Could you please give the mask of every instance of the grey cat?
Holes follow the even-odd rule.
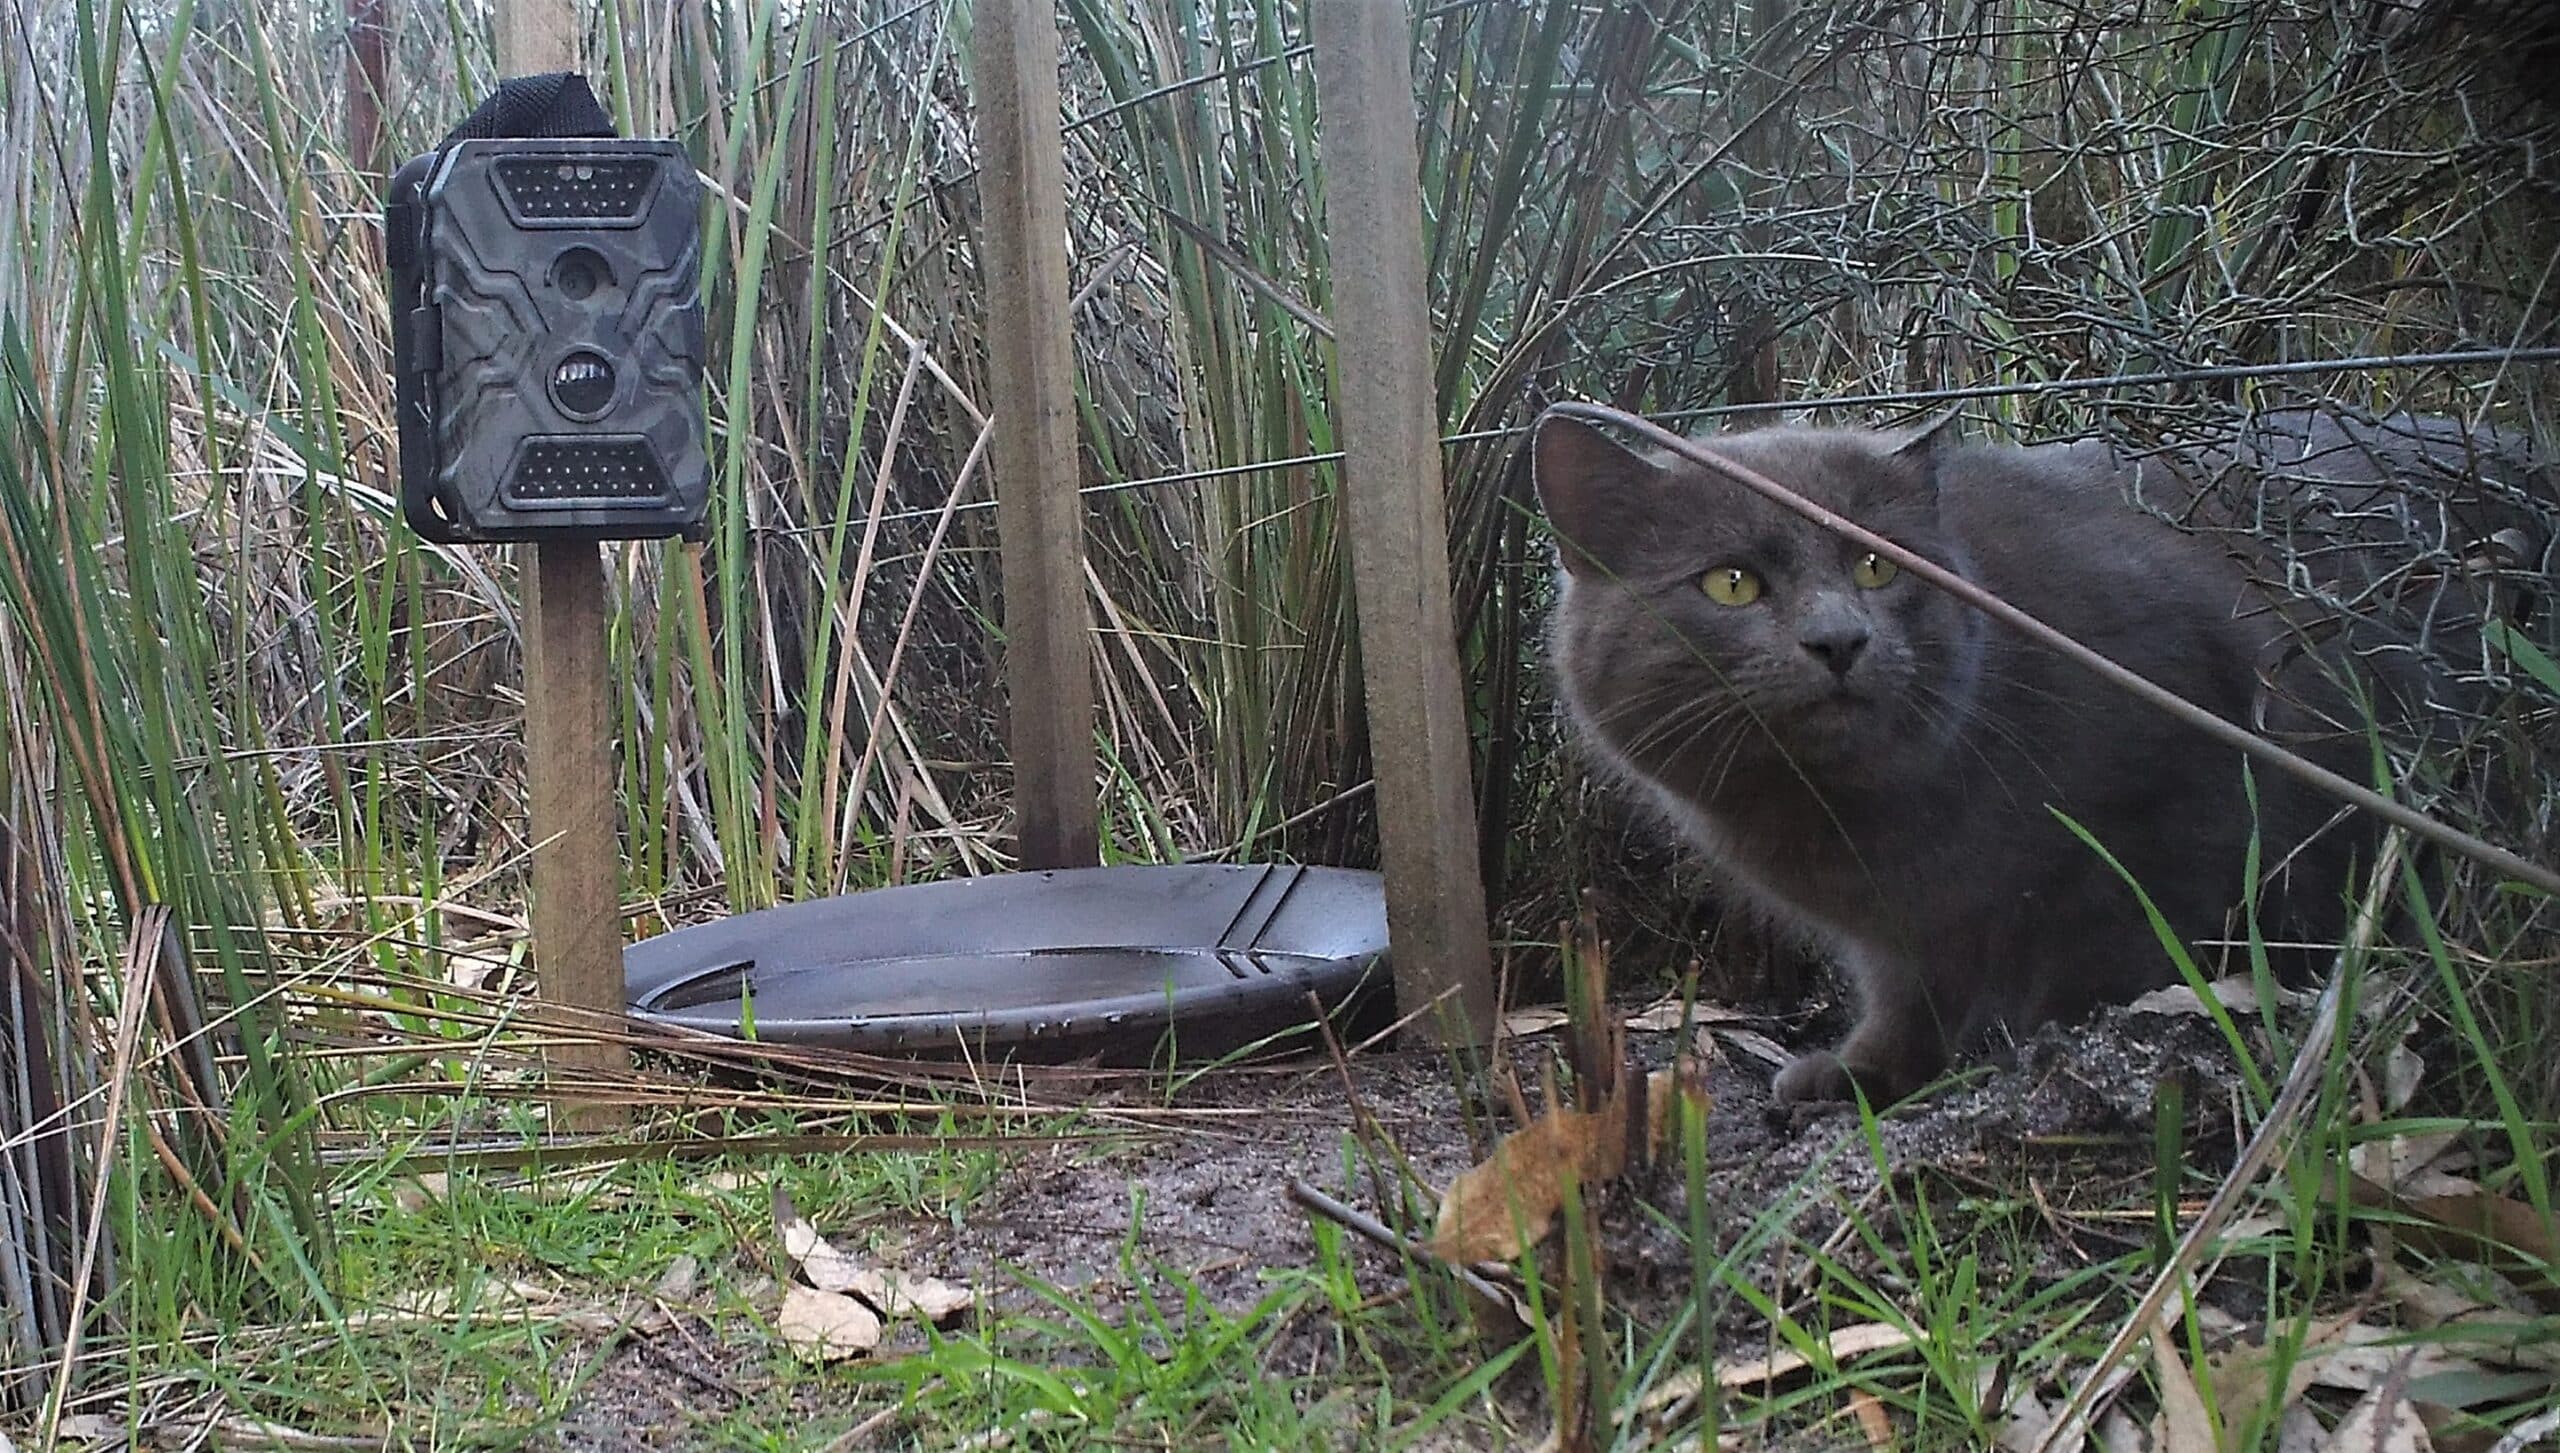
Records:
[[[2344,930],[2351,873],[2377,846],[2373,825],[2280,772],[2254,772],[2254,810],[2241,756],[1870,553],[1689,462],[1630,453],[1584,422],[1550,415],[1536,431],[1533,476],[1564,567],[1549,646],[1570,719],[1600,760],[1667,815],[1742,899],[1824,944],[1855,986],[1860,1018],[1842,1044],[1794,1059],[1775,1083],[1780,1101],[1903,1098],[1972,1047],[2159,986],[2177,976],[2127,876],[2184,943],[2236,937],[2253,829],[2260,837],[2259,929],[2275,944],[2333,944]],[[2278,563],[2225,540],[2181,530],[2126,502],[2137,489],[2206,499],[2205,472],[2253,461],[2252,448],[2193,451],[2179,468],[2147,474],[2098,443],[2016,448],[1961,443],[1945,427],[1900,433],[1782,427],[1709,440],[1718,451],[1978,584],[2153,681],[2359,781],[2375,772],[2369,725],[2421,731],[2458,687],[2386,626],[2322,618],[2262,583]],[[2298,973],[2325,955],[2279,948],[2279,970]],[[2121,875],[2056,816],[2076,822],[2121,865]],[[2333,585],[2371,584],[2342,566]]]

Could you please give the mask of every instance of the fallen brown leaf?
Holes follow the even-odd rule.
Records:
[[[312,1433],[283,1424],[247,1418],[226,1418],[213,1423],[207,1430],[210,1447],[269,1450],[273,1453],[366,1453],[389,1446],[390,1439],[380,1434],[336,1435]]]
[[[2394,1136],[2357,1145],[2349,1154],[2348,1165],[2353,1174],[2404,1197],[2426,1197],[2475,1193],[2479,1189],[2476,1183],[2452,1173],[2440,1164],[2461,1139],[2459,1132],[2449,1131],[2405,1136]]]
[[[2477,1363],[2560,1375],[2560,1343],[2552,1338],[2547,1323],[2502,1310],[2486,1310],[2438,1327],[2445,1349],[2457,1349]]]
[[[1623,1122],[1611,1126],[1610,1117],[1559,1106],[1502,1139],[1486,1162],[1458,1176],[1442,1201],[1432,1247],[1437,1254],[1455,1262],[1506,1261],[1546,1237],[1562,1204],[1567,1176],[1588,1187],[1615,1177],[1624,1165]]]
[[[1717,1385],[1726,1392],[1773,1383],[1811,1366],[1816,1359],[1790,1346],[1763,1358],[1736,1359],[1719,1362],[1716,1371]],[[1865,1355],[1904,1348],[1913,1344],[1912,1334],[1900,1327],[1883,1323],[1859,1323],[1838,1330],[1823,1339],[1822,1346],[1832,1364],[1844,1363]]]
[[[2560,1431],[2560,1410],[2554,1410],[2523,1421],[2510,1430],[2491,1448],[2490,1453],[2524,1453],[2527,1449],[2537,1447],[2543,1440]]]
[[[1773,1067],[1782,1067],[1793,1058],[1788,1051],[1766,1035],[1754,1030],[1716,1026],[1713,1031],[1716,1038],[1726,1045],[1762,1061]]]
[[[816,1290],[856,1295],[882,1316],[919,1315],[939,1325],[974,1304],[974,1293],[930,1277],[880,1270],[866,1265],[832,1245],[807,1219],[799,1214],[788,1192],[778,1186],[774,1192],[774,1215],[786,1251],[803,1278]]]
[[[1775,1382],[1813,1365],[1813,1358],[1791,1347],[1762,1358],[1729,1359],[1717,1365],[1715,1380],[1719,1389],[1728,1392]],[[1828,1355],[1835,1364],[1873,1353],[1898,1349],[1913,1344],[1910,1334],[1890,1324],[1862,1323],[1840,1329],[1824,1340]],[[1696,1401],[1704,1382],[1694,1365],[1660,1379],[1639,1402],[1638,1412],[1649,1418],[1683,1410]]]
[[[2406,1209],[2453,1231],[2521,1252],[2546,1266],[2560,1264],[2560,1229],[2522,1201],[2474,1189],[2461,1193],[2410,1197],[2403,1200]]]
[[[2341,1318],[2313,1326],[2293,1349],[2283,1388],[2270,1387],[2276,1355],[2266,1343],[2243,1343],[2217,1355],[2208,1364],[2207,1373],[2224,1426],[2235,1429],[2251,1426],[2266,1405],[2290,1410],[2313,1385],[2362,1394],[2382,1386],[2401,1367],[2404,1380],[2437,1379],[2436,1387],[2478,1386],[2495,1393],[2486,1368],[2453,1350],[2452,1339],[2414,1344],[2394,1330]]]
[[[883,1327],[880,1317],[860,1301],[837,1292],[796,1285],[788,1288],[776,1323],[776,1332],[793,1352],[809,1362],[833,1362],[868,1353],[880,1344]]]
[[[2109,1410],[2094,1432],[2094,1439],[2101,1453],[2154,1453],[2151,1438],[2121,1408]]]
[[[2203,1016],[2207,1014],[2205,1003],[2191,985],[2179,983],[2146,993],[2133,1000],[2129,1007],[2135,1012],[2177,1016]],[[2260,1005],[2255,983],[2249,977],[2233,976],[2209,982],[2208,987],[2217,1003],[2227,1011],[2255,1011]]]
[[[2395,1267],[2385,1267],[2381,1286],[2385,1294],[2402,1312],[2411,1324],[2420,1328],[2429,1328],[2494,1309],[2489,1304],[2461,1290],[2419,1278]]]
[[[2433,1453],[2433,1445],[2414,1407],[2395,1384],[2387,1384],[2366,1395],[2332,1432],[2326,1446],[2330,1453]]]
[[[787,1190],[777,1185],[773,1192],[773,1217],[787,1254],[808,1284],[816,1289],[838,1293],[854,1289],[866,1269],[828,1242],[805,1217],[801,1216]]]
[[[2387,1054],[2383,1070],[2383,1107],[2386,1114],[2397,1114],[2409,1104],[2423,1081],[2425,1066],[2423,1058],[2411,1049],[2405,1039]]]
[[[2309,1376],[2319,1385],[2360,1393],[2373,1391],[2389,1380],[2395,1366],[2405,1364],[2407,1380],[2434,1378],[2450,1379],[2458,1375],[2484,1376],[2488,1369],[2440,1344],[2414,1343],[2387,1329],[2358,1324],[2345,1330],[2341,1344],[2310,1360]]]
[[[2300,1403],[2287,1408],[2278,1430],[2278,1453],[2323,1453],[2329,1435],[2309,1409]]]
[[[1673,1032],[1683,1027],[1684,1006],[1678,995],[1670,995],[1625,1018],[1624,1027],[1630,1030],[1653,1032]],[[1752,1016],[1729,1006],[1701,1000],[1685,1006],[1688,1022],[1695,1026],[1747,1022]]]
[[[2174,1347],[2171,1329],[2165,1324],[2155,1330],[2149,1341],[2162,1405],[2151,1426],[2152,1441],[2164,1453],[2219,1453],[2220,1435],[2190,1373]]]
[[[939,1325],[974,1305],[974,1293],[966,1288],[956,1287],[939,1280],[909,1273],[866,1270],[857,1273],[851,1291],[879,1309],[884,1316],[916,1315]]]
[[[2560,1373],[2560,1349],[2541,1320],[2511,1309],[2482,1302],[2463,1292],[2396,1272],[2386,1275],[2385,1289],[2412,1327],[2436,1333],[2435,1343],[2441,1347],[2496,1366]]]
[[[654,1306],[644,1307],[634,1312],[626,1312],[607,1303],[564,1307],[549,1313],[542,1319],[548,1325],[561,1326],[596,1335],[631,1333],[646,1336],[663,1332],[673,1325],[673,1319]]]
[[[1631,1155],[1649,1163],[1669,1141],[1676,1122],[1671,1110],[1684,1098],[1705,1108],[1702,1068],[1685,1054],[1671,1067],[1631,1082],[1622,1034],[1604,1024],[1577,1033],[1571,1048],[1576,1069],[1575,1104],[1561,1104],[1551,1082],[1545,1092],[1546,1114],[1531,1117],[1515,1079],[1503,1078],[1517,1116],[1527,1123],[1499,1141],[1486,1161],[1455,1178],[1441,1202],[1431,1247],[1437,1256],[1461,1264],[1512,1259],[1547,1236],[1562,1206],[1567,1182],[1594,1188],[1623,1174]],[[1596,987],[1604,961],[1595,953],[1586,968]],[[1641,1098],[1641,1116],[1629,1103]]]
[[[2317,1379],[2321,1359],[2339,1343],[2352,1317],[2311,1324],[2287,1350],[2289,1363],[2283,1387],[2272,1387],[2277,1350],[2264,1341],[2244,1341],[2209,1358],[2204,1369],[2225,1427],[2252,1427],[2264,1407],[2290,1408]]]
[[[1561,1006],[1536,1006],[1517,1010],[1505,1016],[1501,1023],[1502,1032],[1508,1037],[1525,1038],[1552,1031],[1570,1022],[1570,1013]]]
[[[2550,1283],[2550,1268],[2560,1265],[2560,1230],[2522,1201],[2475,1188],[2445,1194],[2413,1195],[2352,1172],[2348,1177],[2348,1193],[2356,1206],[2395,1212],[2418,1223],[2394,1227],[2397,1238],[2440,1255],[2463,1257],[2499,1269]]]
[[[1889,1417],[1875,1398],[1863,1390],[1852,1390],[1850,1397],[1850,1411],[1870,1449],[1885,1453],[1897,1447]]]
[[[2000,1411],[2002,1423],[1994,1445],[2004,1453],[2031,1453],[2053,1422],[2055,1410],[2039,1400],[2032,1387],[2020,1384]],[[2065,1434],[2056,1446],[2056,1453],[2080,1453],[2086,1442],[2085,1435]]]

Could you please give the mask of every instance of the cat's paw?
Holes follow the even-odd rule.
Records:
[[[1773,1087],[1776,1101],[1782,1106],[1814,1103],[1855,1101],[1854,1080],[1849,1068],[1835,1052],[1818,1050],[1800,1056],[1787,1063],[1776,1076]]]
[[[1906,1077],[1880,1065],[1849,1061],[1833,1050],[1818,1050],[1799,1056],[1783,1067],[1772,1085],[1777,1104],[1784,1106],[1855,1102],[1862,1091],[1871,1105],[1879,1110],[1898,1100],[1912,1088]]]

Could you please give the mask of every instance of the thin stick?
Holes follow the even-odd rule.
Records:
[[[1184,862],[1208,862],[1227,857],[1371,793],[1376,784],[1373,776],[1309,807],[1249,834],[1228,845],[1188,857]]]
[[[2560,896],[2560,874],[2363,787],[2202,708],[2077,641],[1972,582],[1796,494],[1755,471],[1642,418],[1605,406],[1575,402],[1552,405],[1549,413],[1623,428],[1704,468],[1710,469],[1824,528],[1869,548],[1938,588],[2024,634],[2201,732],[2414,834],[2554,896]]]
[[[1684,411],[1673,418],[1728,417],[1809,409],[1931,404],[1999,398],[2034,398],[2138,387],[2320,376],[2392,368],[2499,366],[2560,361],[2560,346],[2368,355],[2259,364],[2230,364],[1897,392],[1882,392],[1798,401],[1759,401]]]
[[[1441,1257],[1427,1247],[1400,1236],[1385,1224],[1293,1177],[1289,1185],[1290,1198],[1308,1211],[1336,1223],[1383,1248],[1447,1267],[1459,1280],[1475,1292],[1501,1306],[1518,1309],[1518,1299],[1473,1269]]]
[[[1777,413],[1938,404],[1994,398],[2031,398],[2157,385],[2325,375],[2390,368],[2497,366],[2560,361],[2560,347],[2356,356],[2260,365],[2227,365],[1937,389],[1883,392],[1713,406],[1660,414],[1663,419],[1696,420]],[[1085,485],[1078,492],[1091,497],[1216,481],[1343,461],[1342,450],[1312,452]],[[1443,433],[1443,447],[1515,438],[1527,434],[1534,425],[1515,424]],[[884,524],[926,519],[939,513],[938,507],[918,507],[883,515]],[[767,529],[773,535],[814,534],[831,528],[824,524]],[[993,498],[960,506],[962,513],[994,510]]]

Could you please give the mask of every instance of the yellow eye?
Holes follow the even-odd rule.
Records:
[[[1701,588],[1711,600],[1726,606],[1747,606],[1762,594],[1762,582],[1755,573],[1740,567],[1726,566],[1710,571],[1701,579]]]
[[[1852,577],[1855,584],[1864,589],[1877,589],[1891,582],[1898,574],[1899,566],[1877,553],[1870,552],[1861,556],[1853,567]]]

